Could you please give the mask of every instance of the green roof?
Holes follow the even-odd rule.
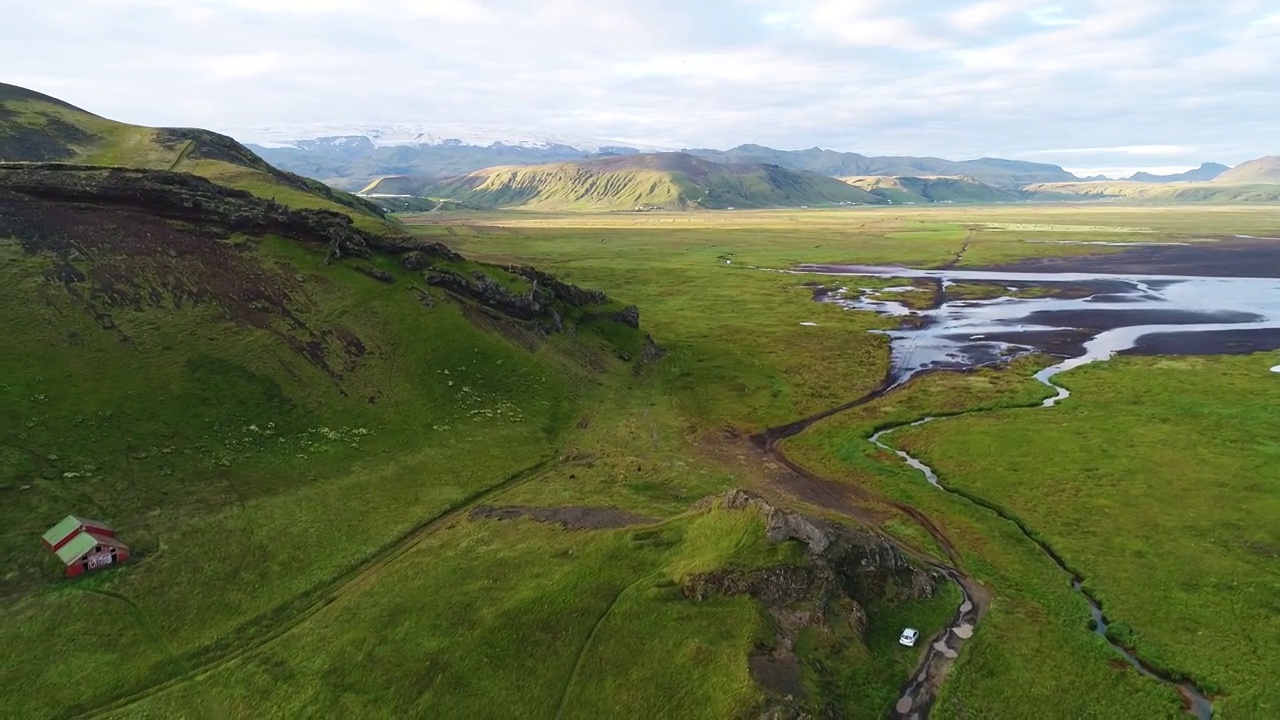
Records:
[[[81,526],[81,520],[74,515],[69,515],[60,521],[45,533],[42,537],[44,541],[50,545],[56,545],[63,540],[78,530]]]
[[[99,540],[90,534],[86,532],[80,534],[73,538],[55,552],[65,564],[70,564],[80,557],[92,550],[95,546],[99,544]]]

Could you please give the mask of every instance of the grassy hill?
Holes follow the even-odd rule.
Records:
[[[185,172],[201,176],[228,187],[245,190],[263,198],[274,199],[295,208],[327,209],[350,215],[360,228],[373,232],[396,234],[403,232],[387,221],[383,211],[373,204],[319,182],[276,169],[231,138],[206,130],[183,128],[149,128],[111,121],[43,94],[12,85],[0,84],[0,162],[55,162]]]
[[[718,162],[739,163],[765,163],[837,177],[876,176],[967,176],[992,186],[1010,189],[1033,183],[1075,181],[1077,177],[1055,165],[991,158],[957,161],[928,157],[889,156],[879,157],[814,148],[806,150],[783,151],[757,145],[743,145],[727,151],[700,149],[686,151],[697,156]]]
[[[204,131],[186,131],[172,148],[165,131],[119,125],[45,97],[6,88],[0,148],[0,330],[8,339],[0,364],[0,553],[7,569],[0,581],[7,715],[24,718],[296,715],[480,717],[501,706],[510,717],[604,716],[626,707],[697,718],[754,715],[772,706],[847,707],[880,716],[918,659],[893,643],[904,623],[933,634],[957,607],[955,588],[879,535],[822,525],[847,556],[823,559],[795,540],[765,539],[773,509],[696,501],[725,491],[750,475],[690,451],[689,432],[705,403],[689,389],[687,367],[718,368],[740,383],[738,356],[684,343],[689,365],[673,364],[641,327],[639,309],[510,260],[478,264],[429,239],[404,235],[361,202],[312,191]],[[134,550],[129,564],[73,580],[39,542],[40,533],[69,513],[106,520]],[[747,659],[777,650],[806,697],[793,700],[756,678]],[[762,391],[725,393],[744,418],[797,397],[780,371]],[[844,343],[832,340],[831,356],[850,358]],[[721,417],[706,426],[723,436]]]
[[[1270,202],[1280,201],[1280,183],[1251,183],[1229,184],[1219,179],[1211,182],[1143,183],[1120,181],[1108,181],[1069,183],[1051,183],[1030,185],[1023,189],[1027,192],[1035,194],[1044,199],[1071,199],[1075,198],[1120,199],[1148,202],[1177,203],[1215,203]]]
[[[843,178],[843,181],[896,204],[913,203],[984,203],[1018,201],[1024,198],[1016,192],[994,188],[969,177],[960,176],[948,177],[908,177],[856,176]]]
[[[682,209],[699,207],[711,209],[850,204],[881,204],[882,199],[829,177],[767,165],[749,164],[727,165],[707,161],[684,153],[662,153],[602,158],[578,162],[526,167],[491,168],[464,176],[426,184],[418,192],[426,196],[455,199],[478,205],[547,209],[623,209],[644,208]]]
[[[1280,183],[1280,156],[1266,156],[1244,163],[1224,172],[1216,177],[1214,181],[1223,184],[1265,183]]]

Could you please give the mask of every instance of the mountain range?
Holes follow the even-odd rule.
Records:
[[[1161,183],[1197,181],[1211,181],[1217,178],[1230,169],[1230,167],[1219,163],[1205,162],[1197,168],[1180,173],[1163,175],[1157,175],[1145,172],[1139,172],[1125,179],[1132,182]]]
[[[520,133],[506,129],[424,125],[387,125],[364,127],[317,126],[304,128],[248,129],[230,131],[249,142],[248,146],[268,161],[280,167],[321,180],[346,190],[356,190],[383,176],[453,177],[497,166],[543,164],[666,151],[652,146],[582,138]],[[880,157],[817,148],[789,151],[748,144],[728,150],[688,149],[681,152],[710,161],[731,164],[764,164],[834,176],[966,176],[996,187],[1014,188],[1030,183],[1075,181],[1080,179],[1056,165],[990,158],[956,161],[927,157],[888,156]]]
[[[388,189],[411,190],[406,194],[453,199],[480,206],[550,209],[713,209],[816,205],[881,204],[884,199],[829,176],[759,163],[717,163],[685,153],[656,153],[596,158],[591,160],[534,166],[489,168],[453,178],[416,184],[407,178],[396,178],[376,183],[365,190],[383,192]]]
[[[1104,177],[1080,178],[1057,165],[987,157],[958,161],[934,157],[876,156],[822,149],[780,150],[750,143],[727,150],[698,148],[675,151],[642,144],[514,130],[510,128],[455,125],[395,124],[364,126],[327,125],[245,129],[234,131],[254,143],[247,146],[272,164],[343,189],[371,196],[428,197],[482,207],[629,209],[640,208],[710,208],[853,204],[960,202],[981,203],[1085,198],[1183,202],[1239,202],[1267,200],[1276,193],[1272,187],[1244,189],[1239,184],[1272,184],[1271,163],[1266,157],[1234,169],[1213,162],[1185,172],[1166,175],[1138,173],[1122,181]],[[372,197],[378,204],[399,209],[430,209],[441,205],[403,200],[391,203]],[[841,178],[849,188],[842,188],[822,178]]]

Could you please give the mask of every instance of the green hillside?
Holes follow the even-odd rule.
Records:
[[[1280,183],[1280,156],[1267,156],[1243,163],[1222,173],[1215,178],[1214,182],[1226,184],[1261,183]]]
[[[411,176],[399,175],[397,176],[385,176],[376,179],[360,189],[359,194],[364,195],[417,196],[426,181],[422,178]]]
[[[122,126],[43,97],[6,89],[0,184],[0,328],[8,340],[0,357],[0,540],[5,702],[8,717],[485,716],[500,706],[509,717],[606,716],[622,708],[715,718],[828,707],[880,716],[918,660],[918,652],[893,650],[903,624],[936,633],[956,609],[958,591],[917,552],[872,532],[802,517],[727,490],[753,477],[690,450],[694,422],[723,434],[722,416],[709,421],[686,373],[642,328],[640,309],[514,261],[475,262],[428,238],[405,235],[359,201],[312,192],[197,130],[169,157],[165,131]],[[106,520],[134,553],[122,566],[72,579],[38,538],[68,513]],[[680,353],[740,384],[738,355],[683,342]],[[779,370],[773,392],[750,393],[788,415],[795,400]],[[783,686],[759,680],[749,659],[782,662]],[[749,418],[761,410],[736,392],[725,394]],[[799,536],[765,532],[777,524],[812,529]]]
[[[604,209],[621,210],[639,208],[685,209],[698,207],[710,209],[882,203],[880,198],[825,176],[767,165],[722,165],[682,153],[661,153],[601,158],[593,160],[537,166],[492,168],[467,175],[424,185],[418,192],[422,195],[460,200],[479,205],[541,209]]]
[[[1123,181],[1106,181],[1071,183],[1048,183],[1027,186],[1024,190],[1043,199],[1070,199],[1075,198],[1120,199],[1148,202],[1177,203],[1212,203],[1273,202],[1280,201],[1280,183],[1251,183],[1227,184],[1219,179],[1211,182],[1160,183],[1142,183]]]
[[[1078,178],[1056,165],[992,158],[955,161],[931,157],[891,156],[878,157],[816,148],[788,151],[748,144],[725,151],[700,149],[686,151],[702,158],[725,163],[765,163],[837,177],[872,176],[967,176],[992,186],[1010,189],[1033,183],[1074,181]]]
[[[884,176],[855,176],[842,178],[843,181],[896,204],[913,203],[985,203],[1017,201],[1023,199],[1017,192],[994,188],[969,177],[961,176],[890,177]]]
[[[54,98],[16,86],[0,83],[0,162],[56,162],[184,172],[201,176],[228,187],[245,190],[259,197],[274,199],[295,208],[327,209],[350,215],[362,230],[396,234],[403,232],[387,221],[382,210],[375,205],[311,179],[278,170],[229,137],[205,130],[186,128],[147,128],[108,120]]]

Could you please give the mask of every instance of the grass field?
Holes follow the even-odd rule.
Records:
[[[1280,670],[1277,592],[1280,588],[1280,527],[1273,521],[1280,513],[1280,418],[1280,383],[1269,368],[1280,361],[1280,352],[1256,356],[1173,358],[1127,358],[1080,369],[1063,377],[1074,397],[1053,411],[1020,410],[974,415],[903,431],[898,444],[946,471],[946,483],[995,503],[1030,526],[1086,576],[1087,585],[1117,622],[1112,631],[1154,664],[1190,674],[1209,690],[1224,693],[1219,710],[1234,717],[1266,717],[1280,710],[1280,697],[1266,680]]]
[[[1266,515],[1275,455],[1267,438],[1275,434],[1256,413],[1274,406],[1273,355],[1262,358],[1201,358],[1185,361],[1197,376],[1125,369],[1132,363],[1177,366],[1182,360],[1121,361],[1077,371],[1082,378],[1111,378],[1092,398],[1084,385],[1058,416],[1025,411],[998,412],[938,423],[893,436],[931,461],[946,480],[1014,513],[1086,578],[1086,586],[1102,599],[1117,635],[1158,666],[1190,675],[1218,697],[1217,712],[1228,718],[1270,713],[1277,700],[1266,693],[1267,656],[1277,656],[1269,614],[1276,573]],[[537,261],[574,278],[633,296],[674,353],[667,381],[699,401],[685,410],[708,425],[733,424],[751,431],[855,398],[876,384],[884,372],[884,347],[860,332],[880,319],[804,303],[803,278],[739,269],[745,266],[775,267],[813,261],[939,265],[952,259],[967,239],[966,266],[1047,254],[1117,251],[1109,247],[1027,242],[1031,240],[1109,240],[1162,242],[1238,234],[1271,235],[1280,224],[1280,210],[1268,207],[1165,209],[1050,206],[737,213],[659,216],[478,215],[450,230],[432,222],[415,228],[487,259]],[[1119,656],[1088,631],[1088,608],[1070,589],[1068,578],[1011,524],[961,500],[919,486],[924,481],[864,441],[877,426],[932,414],[1034,402],[1046,391],[1026,371],[964,389],[937,375],[866,408],[823,422],[787,445],[793,459],[927,509],[958,544],[969,567],[997,593],[992,613],[950,680],[938,709],[939,716],[985,716],[1018,708],[1027,717],[1052,706],[1067,718],[1128,708],[1129,716],[1180,715],[1175,693],[1118,666]],[[760,399],[747,408],[724,408],[698,390],[713,386]],[[1206,377],[1194,397],[1140,390],[1163,382],[1176,387]],[[1045,472],[1045,456],[1054,448],[1075,447],[1059,469]],[[785,397],[764,382],[773,368],[795,386]],[[1186,442],[1206,426],[1224,442]],[[1231,639],[1242,626],[1252,628],[1245,649]],[[1187,510],[1208,505],[1218,509],[1210,516]],[[997,449],[1006,460],[985,471]],[[724,360],[708,367],[706,356],[724,353]]]
[[[252,249],[282,282],[299,282],[297,314],[310,328],[356,333],[368,352],[337,380],[274,344],[271,329],[243,329],[199,308],[159,305],[114,313],[115,334],[46,289],[41,261],[0,243],[0,302],[0,331],[24,339],[21,353],[0,355],[5,556],[4,692],[13,717],[81,716],[104,706],[116,717],[279,715],[605,716],[618,707],[650,707],[656,716],[742,717],[762,702],[744,660],[770,628],[758,605],[742,597],[694,604],[676,598],[678,581],[694,571],[795,559],[795,547],[764,545],[758,517],[688,511],[697,499],[737,486],[767,489],[767,475],[739,437],[841,405],[877,387],[887,370],[886,319],[813,302],[808,277],[758,270],[814,261],[940,265],[957,259],[970,264],[1114,249],[1024,242],[1059,239],[1135,240],[1274,233],[1280,225],[1276,208],[1008,207],[596,215],[509,213],[432,214],[411,227],[480,261],[532,264],[641,308],[641,326],[669,351],[663,361],[638,371],[599,350],[608,338],[559,337],[537,344],[487,331],[448,302],[425,308],[405,286],[415,278],[386,259],[376,263],[402,281],[387,286],[286,242],[271,239]],[[956,545],[966,568],[993,592],[992,608],[944,686],[937,717],[1179,717],[1174,692],[1121,667],[1107,643],[1087,631],[1088,611],[1065,577],[1014,525],[924,482],[863,439],[873,428],[930,414],[993,409],[892,436],[933,463],[947,481],[1014,512],[1080,571],[1139,650],[1219,691],[1222,717],[1252,717],[1275,706],[1264,681],[1279,635],[1266,620],[1276,570],[1266,520],[1275,465],[1269,375],[1245,373],[1245,359],[1198,358],[1183,371],[1157,360],[1104,363],[1063,377],[1077,394],[1057,412],[997,410],[1036,401],[1046,390],[1029,379],[1034,359],[1000,372],[930,375],[879,401],[822,422],[784,446],[804,466],[926,511]],[[875,608],[865,644],[806,650],[844,670],[836,692],[859,717],[881,717],[916,660],[892,643],[902,624],[938,627],[955,607],[952,594],[937,602]],[[58,582],[33,538],[69,509],[114,520],[143,551],[139,563],[77,582]],[[575,532],[527,521],[469,522],[459,510],[479,500],[499,504],[616,506],[656,518],[651,527]],[[1247,655],[1187,633],[1255,622]],[[1043,448],[1066,449],[1083,438],[1127,453],[1062,455],[1060,473],[1044,474]],[[928,535],[898,515],[882,526],[918,547]],[[1188,443],[1186,434],[1207,424],[1222,434],[1218,445]],[[1144,457],[1164,469],[1135,486],[1126,479]],[[1156,578],[1179,586],[1177,604],[1150,590]],[[1216,483],[1196,483],[1195,467],[1211,467]],[[1063,494],[1052,508],[1037,499],[1048,490]]]

